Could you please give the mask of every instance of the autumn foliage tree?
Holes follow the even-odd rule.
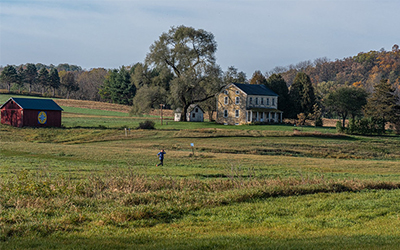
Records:
[[[70,94],[76,99],[99,101],[102,99],[99,92],[100,87],[104,84],[104,81],[108,72],[103,68],[95,68],[88,71],[83,71],[78,73],[76,79],[79,90]]]
[[[72,92],[74,92],[79,90],[79,87],[75,79],[75,76],[73,72],[69,71],[68,72],[62,71],[63,73],[62,75],[60,71],[61,78],[60,76],[61,84],[61,85],[66,91],[66,98],[69,99],[71,91]]]
[[[256,70],[253,74],[251,79],[249,83],[252,84],[262,84],[266,85],[267,81],[265,77],[261,72],[262,71]]]
[[[11,65],[7,65],[3,70],[1,73],[0,78],[1,82],[5,84],[6,84],[7,89],[10,93],[11,87],[11,86],[13,83],[17,83],[19,79],[18,74],[18,73],[15,67]]]

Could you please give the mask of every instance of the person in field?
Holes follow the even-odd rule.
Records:
[[[165,149],[161,149],[161,151],[157,154],[159,158],[160,162],[160,163],[155,166],[159,167],[157,166],[163,166],[164,154],[166,154],[164,150]]]

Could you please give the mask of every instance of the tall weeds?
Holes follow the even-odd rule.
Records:
[[[139,225],[151,225],[168,222],[180,218],[193,211],[203,208],[221,206],[229,204],[245,202],[272,197],[313,194],[318,193],[357,192],[362,190],[375,189],[396,189],[400,187],[400,183],[351,180],[327,180],[323,178],[300,178],[274,179],[258,178],[249,173],[246,177],[241,176],[242,172],[236,169],[228,178],[208,179],[184,179],[164,177],[150,177],[129,172],[111,172],[105,177],[93,175],[86,180],[75,180],[62,175],[52,176],[47,173],[39,172],[35,173],[25,171],[17,172],[8,179],[0,179],[0,239],[4,240],[15,235],[30,235],[35,234],[46,235],[59,231],[79,230],[82,226],[92,223],[96,225],[123,225],[127,223],[133,223]]]

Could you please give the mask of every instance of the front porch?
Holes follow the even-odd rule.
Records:
[[[270,122],[281,123],[283,119],[283,112],[275,109],[276,110],[258,110],[253,109],[251,110],[247,110],[246,113],[246,121],[247,123],[258,122]]]

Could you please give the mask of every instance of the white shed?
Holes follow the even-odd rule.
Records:
[[[179,108],[177,108],[174,112],[175,117],[174,115],[174,121],[180,121],[182,112],[183,111]]]

